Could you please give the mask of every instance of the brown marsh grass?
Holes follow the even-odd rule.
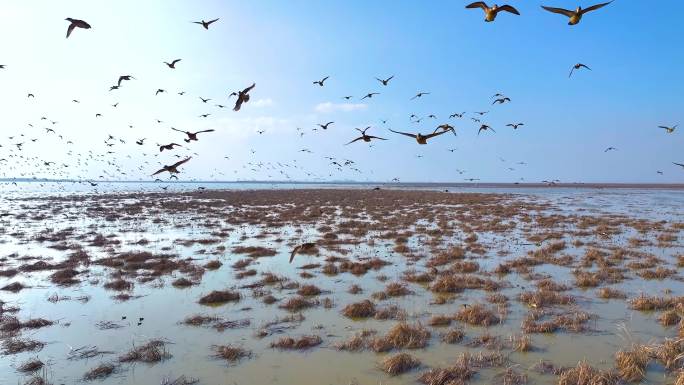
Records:
[[[420,362],[418,359],[407,353],[399,353],[394,355],[386,357],[380,365],[381,369],[386,373],[392,376],[402,374],[420,366]]]

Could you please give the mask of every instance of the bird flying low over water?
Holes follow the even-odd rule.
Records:
[[[430,134],[425,135],[418,133],[416,134],[401,132],[390,129],[390,131],[395,133],[414,138],[417,142],[418,144],[423,145],[427,144],[427,140],[432,138],[443,134],[447,132],[448,131],[437,132]]]
[[[171,63],[167,62],[163,62],[170,68],[173,69],[177,68],[175,67],[176,63],[180,62],[183,59],[176,59],[171,62]]]
[[[219,18],[208,21],[208,22],[203,20],[199,21],[191,22],[193,23],[201,25],[207,30],[209,29],[209,25],[219,20],[220,19]]]
[[[248,87],[241,91],[231,93],[229,96],[237,96],[237,100],[235,105],[233,109],[235,111],[239,111],[243,103],[247,103],[250,99],[250,97],[249,92],[256,87],[254,82],[252,85]]]
[[[546,6],[542,6],[543,9],[550,12],[563,15],[568,17],[569,19],[568,25],[574,25],[578,24],[581,20],[584,14],[592,11],[597,10],[613,2],[611,0],[610,2],[602,3],[594,5],[584,9],[580,6],[574,11],[561,8],[550,7]]]
[[[289,264],[290,262],[291,264],[294,259],[295,255],[301,252],[311,252],[315,250],[316,248],[316,243],[305,243],[295,247],[291,253],[289,260]]]
[[[388,140],[387,139],[379,137],[368,135],[367,136],[366,131],[372,127],[369,127],[371,126],[367,127],[363,130],[356,128],[357,131],[361,132],[361,136],[353,140],[346,144],[347,145],[351,144],[360,140],[362,140],[365,142],[371,142],[372,139],[384,140]]]
[[[179,130],[175,128],[171,128],[172,130],[184,133],[189,137],[183,140],[188,143],[192,141],[198,141],[197,134],[202,133],[209,132],[213,132],[216,130],[212,129],[205,130],[194,132],[192,132]]]
[[[163,166],[163,168],[155,172],[152,176],[157,175],[164,172],[168,172],[171,174],[178,174],[179,172],[177,168],[181,165],[187,162],[193,158],[189,157],[176,163],[172,165],[167,165]]]
[[[580,70],[578,69],[584,68],[591,71],[591,67],[590,69],[587,65],[581,63],[577,63],[572,67],[570,72],[569,74],[569,78],[572,76],[575,70]]]
[[[66,38],[70,38],[69,37],[75,28],[89,29],[92,27],[88,23],[82,20],[75,19],[71,18],[66,18],[65,20],[70,22],[70,24],[68,27],[67,31]]]
[[[476,8],[480,8],[484,11],[485,15],[485,22],[493,22],[496,18],[499,12],[504,11],[517,15],[521,15],[520,14],[517,9],[509,5],[498,6],[495,4],[490,7],[483,1],[479,1],[477,2],[473,2],[465,7],[471,9]]]

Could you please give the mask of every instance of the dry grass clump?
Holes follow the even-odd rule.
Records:
[[[366,318],[373,317],[376,313],[375,305],[369,300],[365,300],[360,302],[350,304],[344,307],[342,311],[343,315],[349,318]]]
[[[36,371],[44,367],[44,363],[37,358],[33,358],[35,359],[30,359],[27,361],[23,363],[17,368],[20,372],[27,373],[31,373]]]
[[[5,355],[14,354],[30,351],[35,351],[40,350],[44,347],[43,343],[38,341],[27,339],[11,338],[3,340],[2,345],[3,351],[1,352]]]
[[[431,369],[421,374],[418,381],[426,385],[459,385],[464,384],[474,376],[476,372],[466,363],[457,363],[456,365],[445,368],[439,368]]]
[[[276,249],[267,248],[263,247],[247,246],[248,247],[242,246],[238,246],[232,249],[232,253],[237,254],[246,254],[252,258],[269,257],[277,255]]]
[[[339,269],[337,267],[334,263],[328,263],[323,266],[323,267],[321,271],[325,274],[331,276],[337,275],[339,273]]]
[[[350,294],[354,295],[359,294],[363,292],[363,290],[360,286],[356,284],[352,284],[347,291]]]
[[[478,263],[473,261],[458,261],[451,264],[448,269],[451,272],[465,274],[470,273],[474,273],[479,271],[480,267]]]
[[[458,328],[451,328],[446,332],[442,334],[441,339],[444,342],[450,344],[455,344],[460,342],[464,339],[465,335],[464,331],[462,329]]]
[[[419,283],[426,283],[434,281],[434,275],[427,272],[419,272],[413,269],[411,269],[404,272],[402,279],[408,282]]]
[[[385,320],[389,319],[398,320],[404,320],[407,315],[405,311],[396,305],[391,305],[381,308],[377,309],[374,318],[377,320]]]
[[[513,351],[520,352],[528,352],[533,350],[532,340],[530,336],[522,334],[524,335],[514,335],[510,337],[510,341]]]
[[[444,315],[434,315],[429,319],[428,324],[429,325],[434,327],[435,326],[449,326],[451,323],[453,319],[452,317]]]
[[[426,263],[426,267],[434,267],[441,266],[463,259],[465,256],[465,251],[463,248],[456,246],[451,247],[451,248],[431,257]]]
[[[396,282],[395,282],[388,284],[385,289],[385,294],[390,297],[393,297],[404,296],[412,293],[404,284]]]
[[[659,322],[664,326],[672,326],[679,323],[681,320],[681,318],[676,310],[669,310],[660,314],[658,318]]]
[[[238,270],[243,269],[250,265],[252,262],[252,260],[246,259],[242,259],[235,262],[231,265],[232,268]]]
[[[239,292],[227,290],[219,291],[216,290],[200,298],[199,303],[205,305],[216,305],[223,304],[229,302],[238,301],[241,299],[241,295]]]
[[[347,340],[343,342],[336,343],[335,346],[338,350],[351,351],[359,351],[365,349],[369,344],[368,338],[376,333],[376,331],[371,329],[365,329],[361,331],[356,333],[352,337]]]
[[[42,376],[35,375],[31,377],[24,382],[24,385],[52,385],[46,378],[46,374],[44,370]]]
[[[106,289],[118,291],[127,291],[132,289],[133,287],[133,283],[125,280],[121,278],[120,278],[108,282],[104,284],[104,288]]]
[[[626,381],[631,382],[637,382],[642,380],[645,376],[647,366],[650,360],[649,350],[646,346],[640,345],[634,345],[631,350],[621,350],[616,353],[615,357],[616,363],[616,367],[621,378]]]
[[[214,356],[221,359],[225,360],[229,362],[235,362],[243,358],[251,357],[252,353],[250,351],[238,346],[230,345],[214,345],[213,348],[215,352]]]
[[[28,287],[24,285],[19,282],[13,282],[0,288],[0,290],[5,291],[16,293]]]
[[[207,324],[211,324],[219,321],[221,319],[216,316],[210,316],[198,314],[186,317],[182,322],[183,324],[191,326],[202,326]]]
[[[301,296],[314,296],[318,295],[322,293],[321,289],[314,285],[304,285],[296,292]]]
[[[135,346],[129,351],[118,358],[120,362],[135,362],[154,363],[170,357],[170,355],[165,348],[166,342],[159,340],[152,340],[140,346],[136,347]]]
[[[75,269],[67,268],[65,269],[59,270],[53,273],[50,277],[51,282],[57,285],[64,286],[70,286],[79,283],[80,281],[74,278],[81,273]]]
[[[395,355],[387,357],[383,361],[380,366],[382,370],[392,376],[402,374],[420,366],[420,361],[416,358],[407,353],[400,353]]]
[[[431,333],[419,323],[412,325],[404,322],[400,322],[392,327],[382,339],[388,344],[397,349],[403,348],[412,349],[422,348],[427,346]]]
[[[466,306],[462,308],[455,314],[454,318],[470,325],[487,327],[500,322],[500,319],[492,310],[488,309],[482,304],[475,304],[470,306]]]
[[[528,381],[528,377],[526,374],[518,372],[512,367],[507,367],[503,372],[496,375],[494,379],[496,384],[507,385],[525,385]]]
[[[189,287],[195,284],[194,282],[184,277],[182,277],[177,279],[172,282],[172,286],[173,286],[177,288],[184,288]]]
[[[622,291],[615,289],[607,287],[606,287],[599,289],[598,296],[599,298],[608,299],[626,299],[627,295]]]
[[[611,371],[603,371],[593,368],[585,361],[580,361],[576,367],[564,370],[560,373],[557,384],[560,385],[616,385],[620,383],[620,379],[618,375]]]
[[[493,335],[488,332],[485,332],[479,336],[471,339],[468,344],[468,346],[473,347],[483,347],[487,349],[494,350],[500,350],[504,347],[499,336]]]
[[[509,301],[508,297],[502,294],[501,294],[495,293],[497,294],[488,294],[486,298],[487,302],[494,304],[501,304],[499,305],[505,304]]]
[[[292,297],[288,299],[279,306],[280,308],[285,309],[292,312],[298,311],[316,306],[318,304],[316,301],[312,301],[300,296],[296,297]]]
[[[208,270],[215,270],[219,269],[222,265],[222,263],[218,260],[213,260],[208,262],[203,266]]]
[[[651,356],[663,365],[668,370],[674,370],[680,368],[684,365],[684,339],[678,338],[680,339],[665,339],[662,344],[651,346],[650,351]]]
[[[674,385],[684,385],[684,370],[680,370],[678,373],[677,378],[675,381]]]
[[[649,280],[662,280],[673,276],[677,274],[677,271],[673,269],[668,269],[661,267],[659,267],[653,270],[644,270],[637,273],[639,277]]]
[[[554,292],[563,291],[571,290],[570,286],[558,283],[551,279],[544,279],[535,283],[539,290],[550,291],[556,291]]]
[[[639,297],[633,298],[628,301],[631,309],[642,311],[668,310],[674,308],[678,304],[684,304],[684,297],[665,297],[655,296],[651,297],[641,294]]]
[[[100,380],[104,379],[111,375],[115,371],[116,367],[113,363],[102,363],[101,364],[86,372],[83,377],[83,380],[87,381]]]
[[[519,296],[520,301],[531,307],[538,308],[554,305],[567,305],[575,303],[575,300],[572,296],[560,294],[554,291],[540,290],[534,292],[529,291],[521,293]]]
[[[276,348],[284,350],[305,350],[316,346],[321,344],[322,340],[319,336],[315,335],[307,335],[297,338],[287,337],[283,337],[272,343],[270,345],[271,348]]]

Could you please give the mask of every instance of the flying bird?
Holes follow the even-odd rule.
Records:
[[[485,15],[485,22],[493,22],[496,18],[499,12],[504,11],[517,15],[521,15],[520,14],[515,7],[508,5],[497,6],[496,4],[490,7],[486,3],[482,1],[478,1],[470,4],[465,7],[471,9],[480,8],[484,11]]]
[[[367,94],[363,97],[360,99],[363,100],[367,98],[369,99],[371,98],[375,95],[377,95],[380,93],[369,93]]]
[[[241,91],[231,93],[229,96],[233,96],[233,95],[237,96],[237,100],[233,109],[235,111],[239,111],[243,103],[247,103],[250,99],[250,97],[249,92],[256,87],[254,82],[252,85],[248,87]]]
[[[491,127],[485,124],[482,124],[478,131],[478,136],[483,131],[491,130],[491,131],[495,133],[496,131]]]
[[[313,84],[316,85],[320,85],[318,86],[322,87],[324,86],[324,82],[330,77],[328,76],[327,76],[322,79],[318,81],[314,81]]]
[[[591,71],[591,67],[590,69],[587,65],[581,63],[577,63],[572,67],[570,72],[569,74],[569,78],[572,76],[575,70],[580,70],[578,69],[584,68]]]
[[[180,144],[174,143],[169,143],[171,144],[164,145],[160,145],[159,148],[160,152],[162,152],[165,150],[173,150],[175,146],[181,146]]]
[[[425,95],[429,95],[431,93],[427,92],[420,92],[418,93],[413,97],[409,100],[413,100],[417,98],[420,98]]]
[[[515,124],[511,123],[506,125],[508,127],[512,127],[515,131],[519,126],[523,126],[525,124],[523,123],[519,123]]]
[[[447,131],[438,132],[430,134],[425,135],[418,133],[416,134],[401,132],[390,129],[390,131],[395,133],[414,138],[417,142],[418,144],[423,145],[427,144],[427,140],[432,138],[443,134],[447,132]]]
[[[189,161],[193,157],[189,157],[176,163],[172,165],[164,165],[163,168],[155,172],[152,176],[157,175],[164,172],[168,172],[171,174],[178,174],[179,172],[177,168],[181,165]]]
[[[219,18],[208,21],[209,22],[202,20],[193,22],[193,23],[202,25],[206,30],[208,30],[210,25],[215,22],[219,20]]]
[[[667,133],[673,133],[678,126],[679,125],[675,125],[671,127],[665,126],[657,126],[660,128],[665,129]]]
[[[155,92],[155,96],[159,94],[160,93],[162,93],[167,92],[163,89],[159,89]]]
[[[684,164],[680,163],[673,162],[673,164],[681,167],[684,168]]]
[[[136,144],[141,145],[143,145],[145,140],[147,139],[145,138],[139,140],[138,141],[137,139]]]
[[[179,130],[175,128],[171,128],[172,130],[184,133],[189,137],[183,140],[187,143],[188,143],[192,141],[198,141],[197,134],[202,133],[209,132],[213,132],[216,130],[212,129],[205,130],[194,132],[192,132]]]
[[[294,259],[295,255],[301,252],[311,252],[315,250],[316,248],[316,243],[305,243],[295,247],[292,251],[289,260],[289,264],[290,262],[291,264]]]
[[[613,2],[611,0],[610,2],[602,3],[591,6],[585,9],[580,6],[575,9],[574,11],[561,8],[550,7],[546,6],[542,6],[543,9],[550,12],[563,15],[568,17],[569,19],[568,25],[574,25],[578,24],[581,20],[584,14],[592,11],[597,10]]]
[[[394,75],[393,75],[386,79],[383,79],[385,80],[376,77],[376,81],[377,79],[383,86],[387,86],[389,83],[394,77]]]
[[[388,140],[387,139],[379,137],[368,135],[366,133],[367,130],[371,128],[369,127],[371,126],[367,127],[363,130],[356,128],[357,131],[361,132],[361,136],[353,140],[346,144],[347,145],[351,144],[360,140],[362,140],[365,142],[371,142],[372,139],[384,140]]]
[[[70,24],[68,27],[67,31],[66,38],[70,38],[69,37],[75,28],[90,29],[91,25],[86,22],[85,21],[71,18],[66,18],[65,20],[70,22]]]
[[[131,75],[123,75],[119,77],[117,85],[119,87],[121,86],[121,82],[125,80],[125,81],[129,81],[133,79],[136,79]]]
[[[609,147],[605,149],[604,152],[615,151],[618,149],[614,147]]]
[[[493,101],[492,105],[499,103],[497,104],[503,104],[511,101],[511,99],[507,97],[503,97],[505,98],[500,98]]]
[[[171,62],[171,63],[167,62],[163,62],[170,68],[173,69],[177,68],[175,67],[176,63],[180,62],[183,59],[176,59]]]
[[[199,97],[202,102],[205,103],[206,103],[212,99],[207,98],[209,99],[207,99],[200,97]]]
[[[327,130],[330,125],[335,123],[331,121],[329,122],[328,122],[324,124],[318,124],[318,126],[325,130]]]

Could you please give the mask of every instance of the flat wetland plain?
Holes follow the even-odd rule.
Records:
[[[684,384],[684,287],[680,271],[684,265],[684,193],[680,190],[548,189],[548,193],[455,193],[438,191],[333,189],[88,193],[14,195],[0,200],[0,384],[300,384],[388,384],[608,384],[629,383]],[[316,245],[299,252],[289,264],[293,247],[310,241]]]

